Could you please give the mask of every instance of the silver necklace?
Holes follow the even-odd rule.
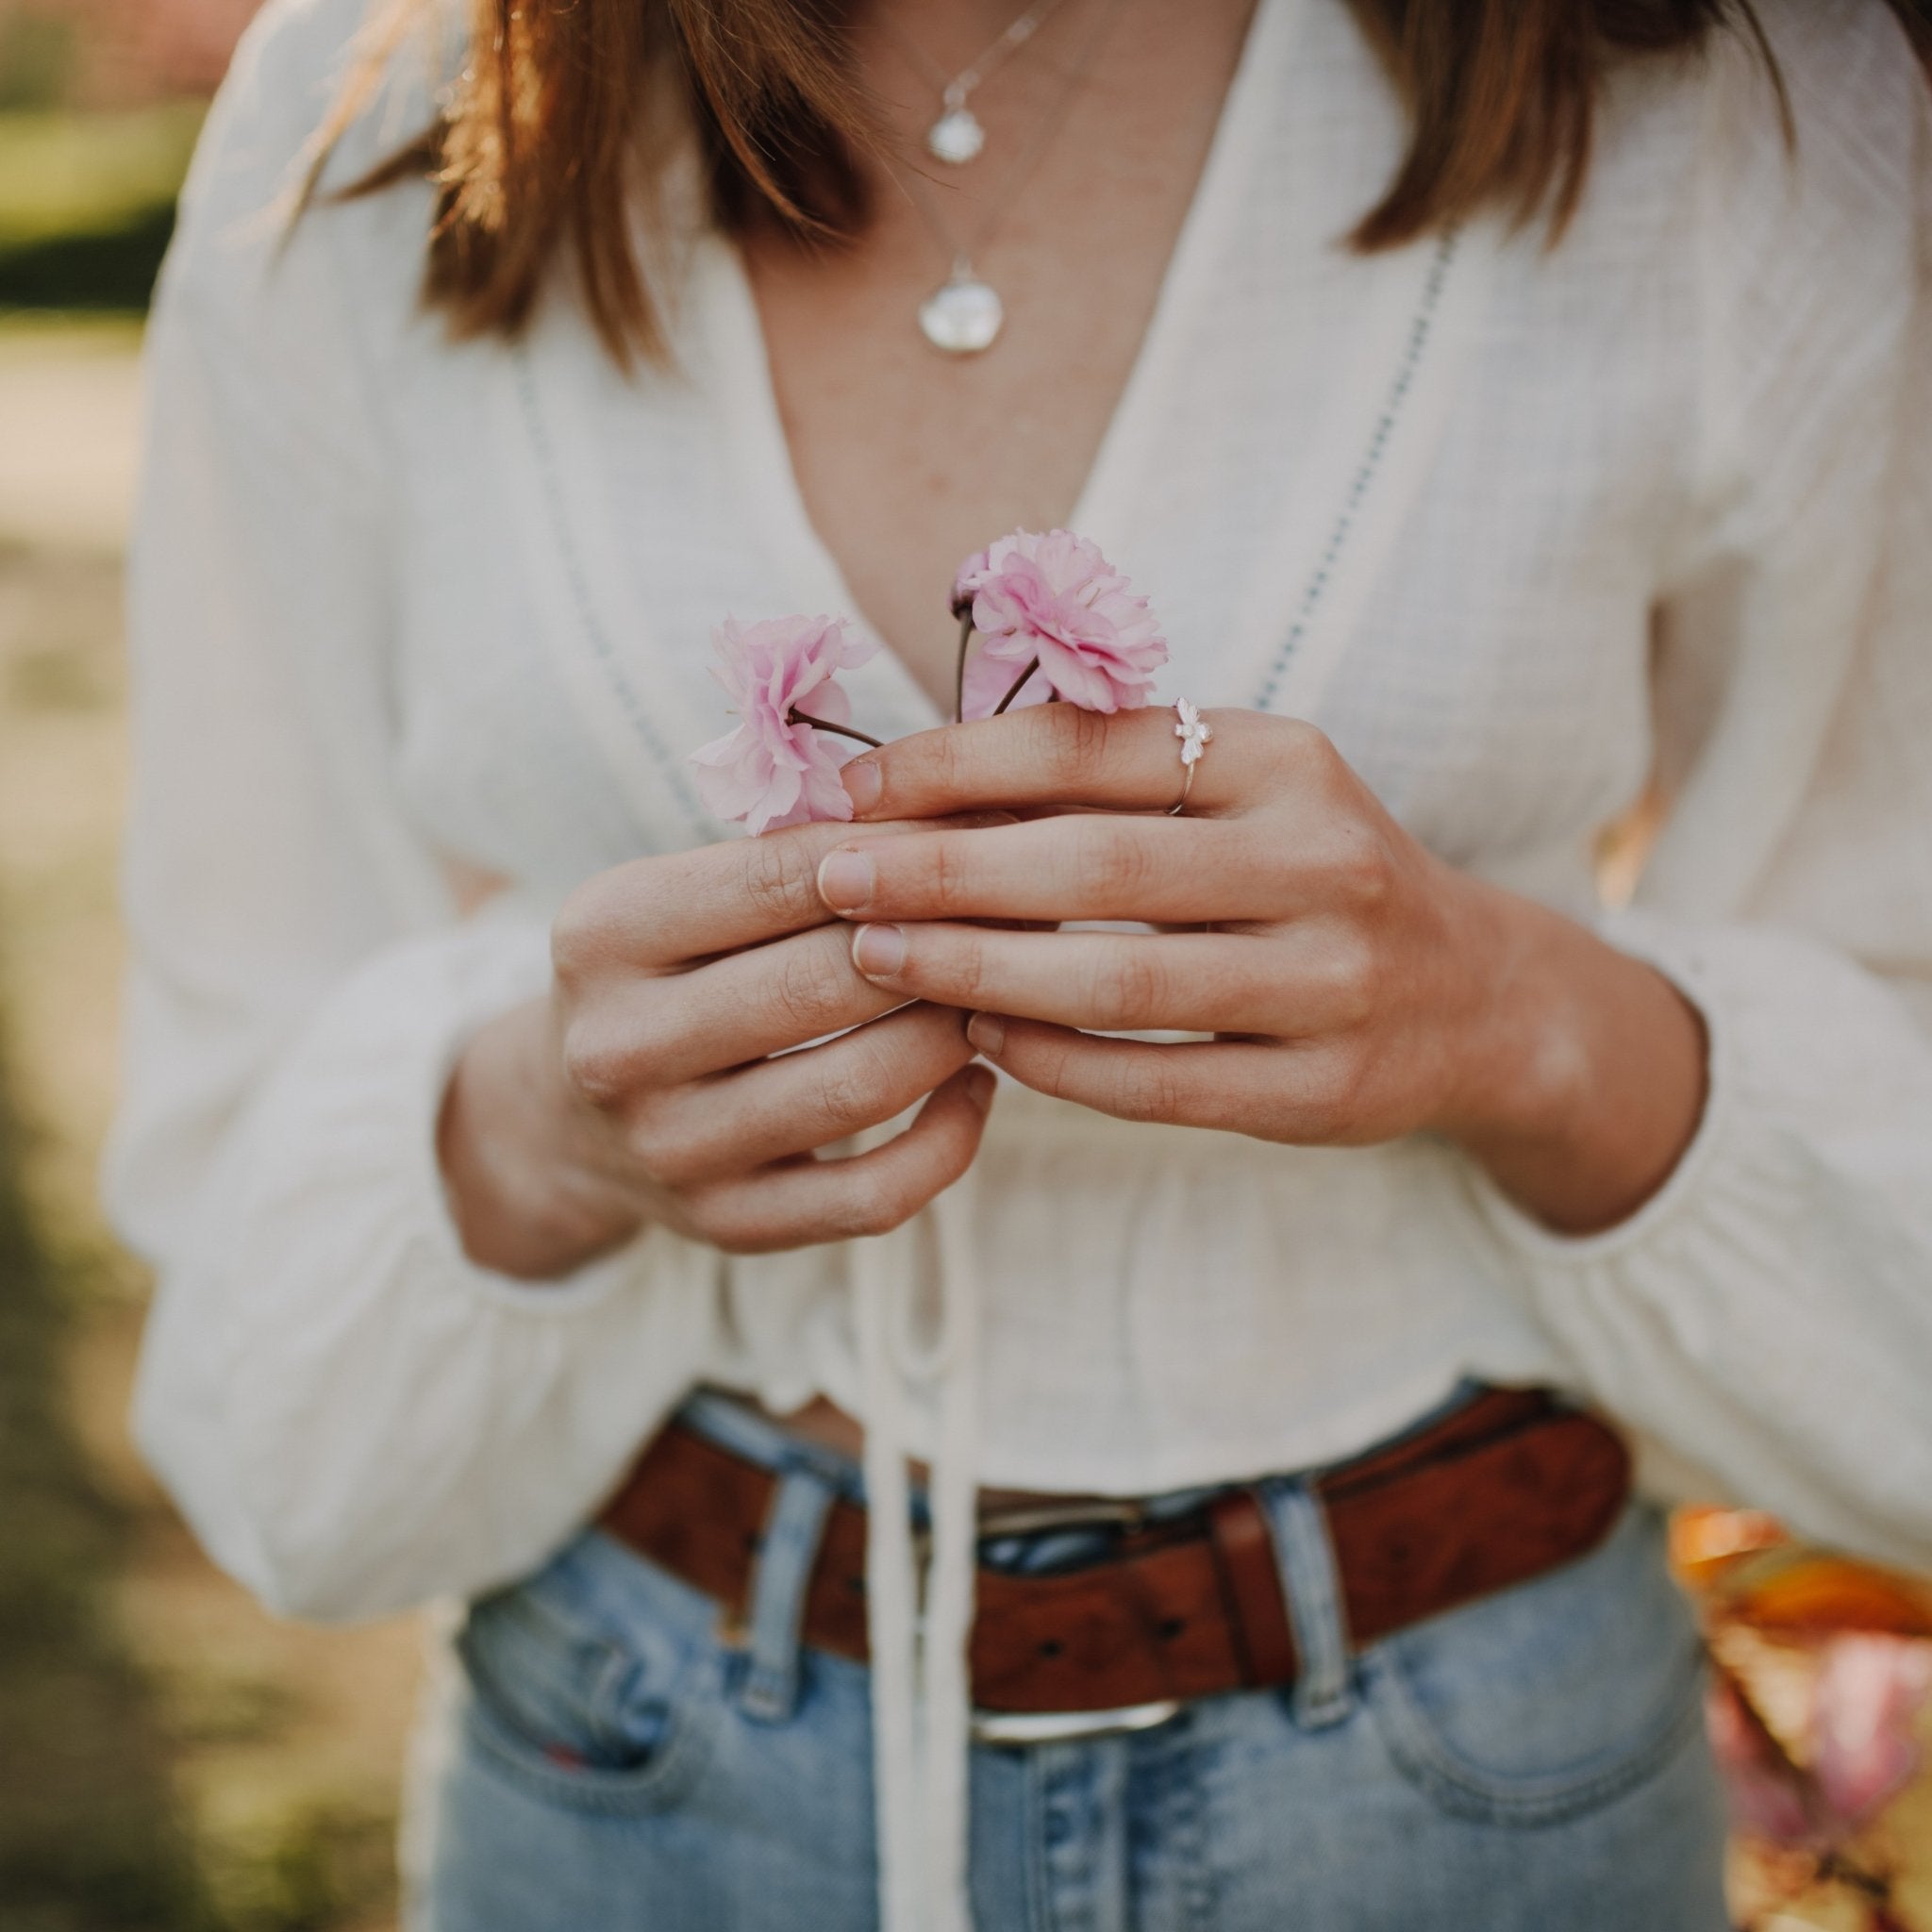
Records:
[[[974,267],[974,259],[1009,212],[1064,122],[1074,96],[1088,78],[1107,34],[1122,9],[1124,0],[1109,0],[1033,136],[1013,163],[980,226],[963,240],[953,233],[915,169],[902,182],[919,214],[949,258],[951,266],[947,279],[920,305],[917,317],[923,333],[935,347],[953,355],[974,355],[991,347],[1003,329],[1006,309],[998,293]]]
[[[879,14],[880,22],[908,58],[941,89],[941,111],[925,134],[925,147],[937,159],[960,167],[974,159],[985,148],[986,130],[968,104],[971,94],[1015,52],[1030,39],[1061,4],[1061,0],[1038,0],[1018,16],[973,62],[951,76],[894,22],[889,7]]]

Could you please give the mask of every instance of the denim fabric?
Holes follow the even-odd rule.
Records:
[[[1265,1487],[1298,1630],[1318,1666],[1314,1692],[1241,1692],[1197,1702],[1156,1731],[1027,1748],[976,1748],[973,1765],[973,1901],[980,1932],[1722,1932],[1722,1811],[1700,1721],[1701,1661],[1690,1615],[1666,1575],[1659,1517],[1635,1505],[1602,1548],[1564,1569],[1341,1657],[1329,1575],[1304,1485],[1287,1478]],[[458,1644],[466,1677],[456,1748],[437,1796],[434,1864],[412,1923],[428,1932],[864,1932],[875,1924],[869,1690],[864,1667],[797,1644],[797,1603],[828,1495],[857,1489],[856,1472],[753,1419],[697,1409],[698,1425],[788,1472],[743,1630],[724,1632],[716,1604],[593,1529],[529,1581],[474,1605]],[[988,1557],[1022,1570],[1091,1559],[1104,1535],[1004,1538]]]

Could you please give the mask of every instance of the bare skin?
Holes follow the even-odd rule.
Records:
[[[440,1142],[454,1214],[476,1261],[532,1281],[553,1280],[658,1221],[735,1252],[837,1241],[909,1217],[971,1162],[988,1101],[964,1068],[975,1045],[1028,1084],[1131,1118],[1193,1121],[1294,1141],[1359,1144],[1424,1129],[1455,1139],[1534,1215],[1571,1232],[1613,1225],[1662,1183],[1693,1132],[1703,1097],[1703,1040],[1695,1015],[1662,977],[1543,908],[1454,872],[1416,847],[1308,726],[1226,712],[1187,819],[1082,817],[880,839],[828,825],[619,868],[582,888],[559,921],[554,992],[480,1030],[452,1075]],[[1125,0],[1061,129],[977,262],[1007,300],[1008,332],[986,356],[950,360],[922,341],[913,315],[948,263],[902,184],[934,110],[934,91],[891,38],[860,20],[854,51],[904,159],[878,186],[874,224],[850,249],[812,253],[763,239],[744,250],[804,501],[866,617],[948,710],[955,639],[935,588],[992,532],[1069,522],[1144,332],[1239,56],[1253,0],[1160,8]],[[1102,724],[1059,707],[905,741],[847,769],[884,776],[859,816],[917,820],[975,808],[1095,806],[1148,815],[1171,803],[1178,769],[1167,715]],[[956,234],[971,235],[1111,0],[1070,0],[973,104],[991,133],[986,156],[964,172],[920,160]],[[965,64],[1011,19],[1012,0],[894,0],[894,19],[947,70]],[[960,921],[1088,917],[1103,900],[1106,915],[1217,929],[1090,944],[1091,935],[985,932]],[[902,1141],[854,1160],[817,1158],[850,1132],[891,1120],[926,1092],[934,1098]],[[1157,1048],[1090,1039],[1085,1029],[1148,1024],[1233,1035],[1213,1046]],[[840,846],[873,861],[876,882],[860,904],[812,874]],[[793,1424],[850,1450],[858,1426],[822,1402]],[[865,928],[896,927],[903,960],[882,970]],[[847,1039],[768,1064],[765,1057],[841,1027]],[[994,1011],[1005,1024],[967,1041],[963,1008]],[[861,921],[859,966],[833,913]]]
[[[874,224],[858,246],[834,255],[757,239],[745,249],[795,475],[814,525],[839,562],[858,606],[947,715],[952,711],[955,636],[942,593],[961,558],[1016,525],[1041,530],[1069,523],[1140,346],[1238,61],[1254,0],[1192,0],[1185,7],[1129,0],[1066,0],[1034,39],[972,99],[990,134],[986,152],[967,169],[950,169],[925,156],[920,142],[936,111],[936,92],[891,37],[862,24],[857,43],[863,74],[909,157],[877,190]],[[977,261],[1007,305],[1007,330],[985,355],[952,359],[932,350],[915,325],[918,303],[944,278],[950,263],[912,198],[922,185],[953,234],[969,238],[995,208],[1007,208]],[[892,19],[944,69],[964,66],[1012,19],[1020,0],[891,0]],[[1100,50],[1038,166],[1016,194],[1007,193],[1009,161],[1030,142],[1103,28]]]

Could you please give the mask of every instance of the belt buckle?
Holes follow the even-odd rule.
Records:
[[[1005,1712],[975,1709],[970,1714],[970,1735],[975,1743],[1008,1747],[1048,1744],[1145,1732],[1168,1724],[1182,1711],[1181,1700],[1168,1699],[1108,1709],[1063,1712]]]
[[[974,1743],[1018,1748],[1150,1731],[1170,1722],[1183,1710],[1179,1699],[1165,1699],[1130,1706],[1092,1710],[1008,1712],[976,1708],[970,1713],[969,1731]],[[1149,1514],[1141,1504],[1132,1499],[1095,1498],[1016,1508],[981,1517],[975,1532],[980,1540],[1087,1527],[1115,1527],[1130,1533],[1146,1525]]]
[[[1145,1505],[1135,1499],[1091,1498],[1023,1507],[980,1515],[974,1535],[980,1543],[995,1538],[1039,1534],[1053,1530],[1084,1527],[1117,1527],[1130,1532],[1144,1527],[1149,1518]]]

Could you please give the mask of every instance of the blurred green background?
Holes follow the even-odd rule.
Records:
[[[120,581],[140,431],[140,328],[206,103],[255,0],[0,0],[0,1927],[6,1932],[388,1932],[394,1923],[393,1828],[404,1736],[414,1701],[420,1643],[409,1624],[325,1633],[275,1624],[208,1566],[128,1446],[124,1418],[146,1281],[105,1233],[94,1200],[94,1168],[113,1100],[120,939],[112,871],[127,770]]]
[[[205,101],[253,0],[0,0],[0,308],[137,314],[144,306],[171,230],[175,196],[198,128]]]
[[[42,105],[0,108],[0,308],[125,313],[144,307],[172,229],[174,197],[201,122],[200,102],[173,101],[140,108],[82,113]],[[5,69],[0,67],[0,99],[5,99]]]

